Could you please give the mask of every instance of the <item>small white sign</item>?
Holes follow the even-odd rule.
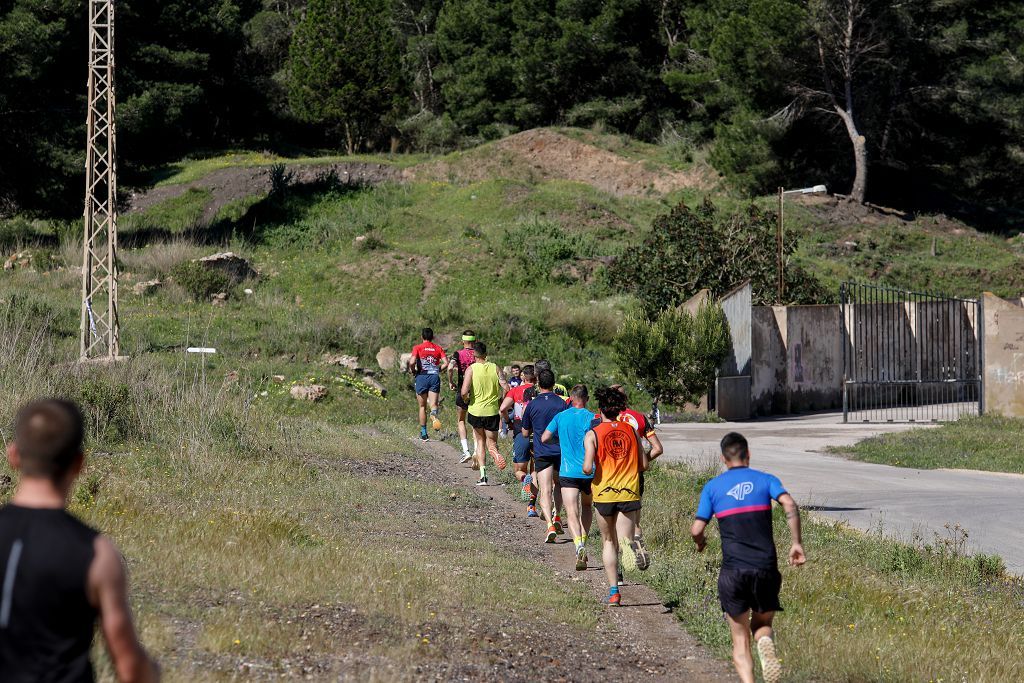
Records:
[[[190,347],[186,349],[186,353],[210,354],[214,354],[217,352],[215,348],[205,347]]]

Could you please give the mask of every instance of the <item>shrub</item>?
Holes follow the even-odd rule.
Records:
[[[549,281],[567,283],[573,280],[566,268],[567,262],[592,257],[596,251],[593,238],[590,234],[566,232],[564,228],[557,224],[541,220],[534,219],[506,230],[502,239],[502,248],[505,253],[521,255],[516,273],[526,281]]]
[[[710,387],[716,372],[728,353],[730,345],[730,337],[724,311],[716,304],[702,304],[693,316],[680,308],[668,309],[653,319],[642,313],[629,314],[614,342],[614,348],[619,365],[623,372],[638,382],[655,400],[676,404],[697,403]]]
[[[22,246],[31,242],[35,236],[35,230],[31,222],[21,217],[0,221],[0,249],[12,249]]]
[[[707,199],[694,209],[681,202],[668,213],[655,219],[650,233],[641,246],[627,251],[613,261],[608,272],[609,281],[615,288],[636,294],[647,313],[651,314],[678,305],[705,287],[718,296],[748,277],[752,282],[754,304],[776,303],[777,275],[776,214],[763,211],[752,204],[743,213],[727,214]],[[791,262],[785,267],[786,299],[783,303],[829,303],[835,296],[815,277]],[[795,249],[794,239],[786,243],[785,256],[790,258]]]
[[[215,294],[229,292],[232,287],[231,279],[224,273],[215,269],[209,269],[194,261],[185,261],[171,268],[171,275],[174,279],[194,300],[199,301],[207,300]]]

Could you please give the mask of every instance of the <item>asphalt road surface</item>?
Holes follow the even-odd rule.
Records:
[[[885,534],[906,540],[916,533],[931,541],[935,532],[947,536],[946,524],[958,524],[967,530],[970,549],[1002,556],[1010,572],[1024,575],[1024,475],[952,470],[919,470],[858,462],[822,453],[827,446],[848,445],[875,434],[928,426],[842,424],[842,414],[829,413],[736,423],[706,424],[665,424],[658,429],[666,450],[663,460],[701,465],[717,461],[718,441],[727,431],[739,431],[747,437],[751,447],[752,467],[776,474],[801,506],[867,531],[882,528]]]

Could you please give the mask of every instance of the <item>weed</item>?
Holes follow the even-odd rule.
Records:
[[[208,268],[195,261],[184,261],[170,269],[170,276],[191,296],[194,301],[207,301],[215,294],[229,292],[232,288],[233,284],[229,276],[219,270]]]

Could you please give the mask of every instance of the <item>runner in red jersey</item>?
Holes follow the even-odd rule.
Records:
[[[429,439],[426,426],[427,408],[429,402],[434,430],[441,430],[441,423],[437,415],[440,390],[440,373],[447,368],[448,362],[443,349],[433,341],[434,334],[432,328],[424,328],[422,332],[423,342],[413,347],[408,369],[415,377],[415,390],[419,407],[420,438],[425,441]]]

